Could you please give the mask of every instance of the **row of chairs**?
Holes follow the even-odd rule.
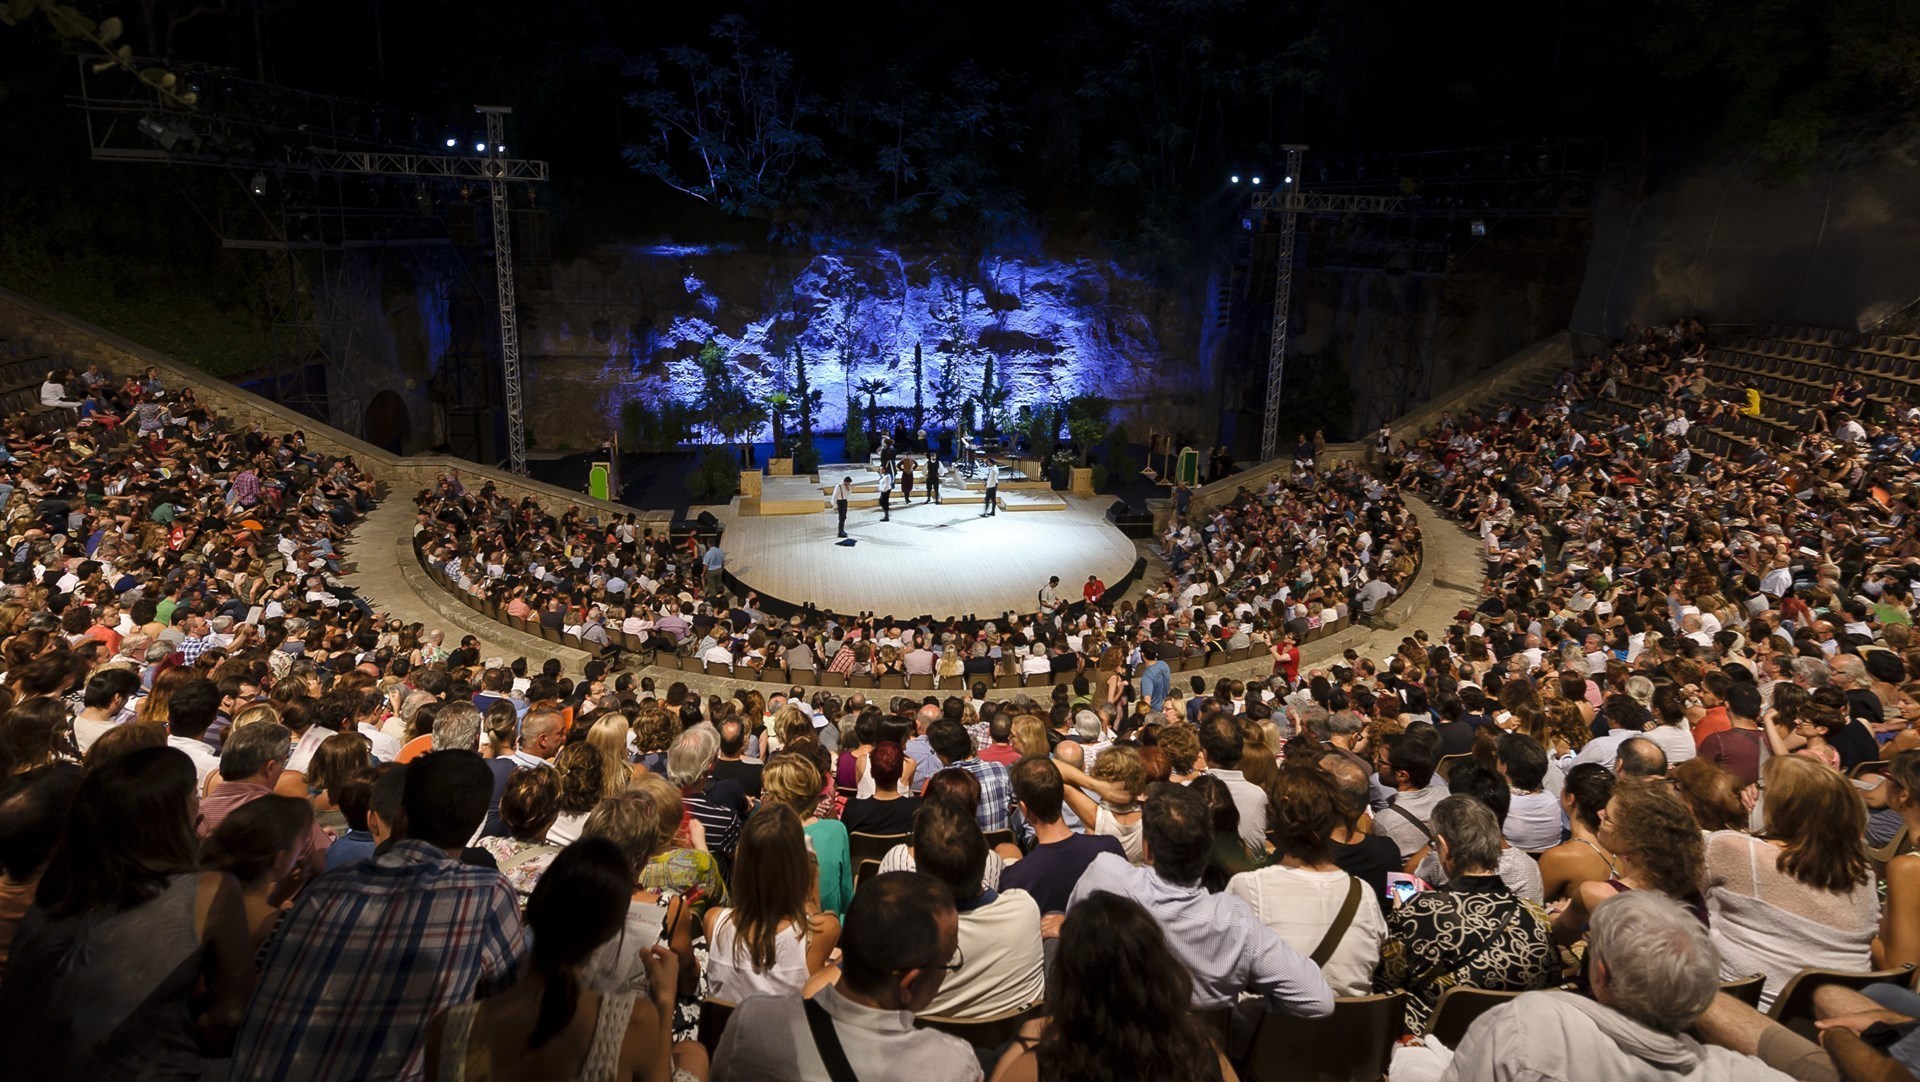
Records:
[[[640,638],[609,627],[609,644],[605,651],[570,634],[542,625],[539,621],[513,617],[501,606],[476,597],[459,588],[450,578],[427,563],[423,554],[416,549],[422,567],[434,582],[477,613],[536,638],[595,654],[625,651],[645,664],[674,670],[743,679],[754,678],[763,683],[812,687],[845,687],[861,690],[934,690],[934,677],[923,674],[839,674],[820,669],[803,670],[770,667],[755,674],[741,667],[708,663],[704,658],[656,650]],[[1250,646],[1225,653],[1169,659],[1171,667],[1179,673],[1248,660],[1254,655]],[[991,687],[1002,690],[1071,682],[1076,672],[1027,675],[999,672],[992,677]],[[1310,630],[1304,641],[1311,641],[1346,630],[1352,622],[1350,617]],[[962,681],[968,685],[985,677],[969,674]]]

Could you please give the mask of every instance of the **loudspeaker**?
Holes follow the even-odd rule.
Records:
[[[1127,503],[1123,500],[1116,499],[1105,514],[1108,520],[1113,523],[1118,524],[1128,517],[1129,510]]]
[[[703,511],[697,517],[696,521],[700,530],[709,531],[717,528],[719,524],[719,520],[710,512]]]

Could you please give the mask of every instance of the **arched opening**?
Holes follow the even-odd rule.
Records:
[[[403,448],[411,433],[410,415],[403,400],[393,390],[384,390],[373,397],[364,414],[364,440],[395,454],[403,453]]]

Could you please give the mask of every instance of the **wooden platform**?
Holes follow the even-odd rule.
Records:
[[[1110,585],[1126,575],[1136,559],[1134,544],[1104,518],[1111,498],[1085,500],[1048,493],[1000,490],[1001,512],[984,518],[978,491],[964,504],[961,492],[943,492],[943,505],[926,504],[918,490],[910,506],[895,498],[890,522],[882,522],[877,509],[854,507],[848,515],[848,532],[857,543],[850,548],[836,545],[834,513],[767,514],[764,506],[779,484],[796,479],[768,478],[760,516],[742,515],[739,500],[715,513],[725,524],[724,546],[729,570],[744,584],[769,596],[843,612],[873,611],[908,618],[922,614],[957,615],[1031,611],[1048,575],[1060,575],[1062,596],[1076,599],[1088,573],[1097,574]],[[1024,507],[1052,514],[1018,513]],[[823,508],[823,499],[815,496],[814,509]]]

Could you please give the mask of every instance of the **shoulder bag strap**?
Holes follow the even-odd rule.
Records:
[[[858,1082],[838,1035],[832,1017],[812,999],[804,999],[803,1007],[816,1049],[832,1082]]]
[[[1431,845],[1436,840],[1433,833],[1426,823],[1421,820],[1415,815],[1395,802],[1389,802],[1388,810],[1396,812],[1419,830]]]
[[[1349,889],[1341,908],[1332,924],[1310,956],[1311,960],[1316,967],[1323,968],[1331,958],[1349,929],[1356,914],[1362,895],[1362,883],[1356,878],[1349,875]]]

